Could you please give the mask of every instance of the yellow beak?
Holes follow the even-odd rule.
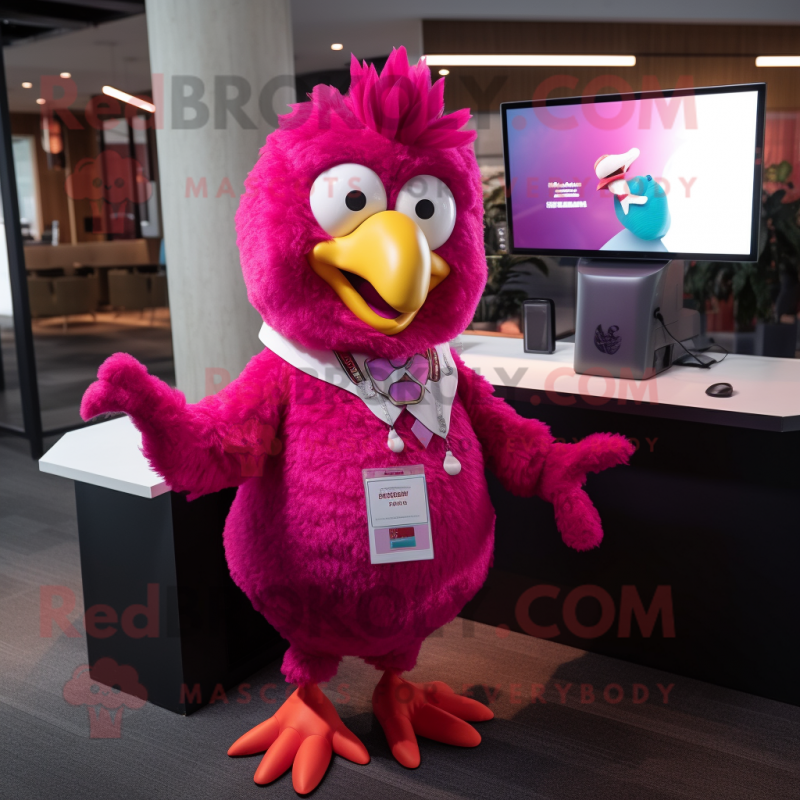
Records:
[[[354,315],[372,327],[388,335],[398,334],[408,326],[424,303],[428,295],[450,272],[449,265],[429,248],[423,232],[413,220],[398,211],[383,211],[371,216],[354,231],[345,236],[318,243],[307,257],[314,271],[328,283]],[[365,281],[379,294],[380,309],[385,316],[375,310],[361,292],[370,298],[371,292]],[[357,277],[350,279],[344,272]]]

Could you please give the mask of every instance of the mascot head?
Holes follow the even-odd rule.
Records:
[[[483,245],[481,180],[472,145],[476,133],[462,130],[470,115],[467,109],[443,116],[444,80],[431,84],[430,71],[423,61],[410,67],[404,47],[392,52],[380,76],[372,65],[351,60],[351,87],[345,96],[332,86],[316,86],[308,102],[296,104],[266,141],[258,161],[248,177],[236,221],[243,270],[249,298],[268,325],[295,342],[307,348],[350,351],[391,358],[407,356],[452,339],[466,328],[472,318],[487,276]]]

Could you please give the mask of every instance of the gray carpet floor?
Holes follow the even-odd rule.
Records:
[[[346,724],[362,739],[373,757],[369,766],[356,766],[336,756],[315,798],[453,798],[520,797],[553,800],[797,800],[800,795],[800,709],[548,642],[458,619],[427,641],[412,677],[423,681],[437,679],[490,703],[497,718],[478,727],[484,739],[478,749],[464,750],[421,740],[422,763],[418,770],[405,770],[392,759],[381,730],[371,712],[370,697],[379,673],[349,658],[326,690]],[[269,717],[286,691],[276,662],[250,678],[250,702],[236,692],[191,716],[181,717],[151,705],[123,710],[119,738],[91,738],[90,708],[66,703],[63,686],[86,660],[85,639],[56,632],[42,637],[39,622],[40,586],[65,586],[77,599],[69,618],[75,621],[82,611],[81,580],[72,482],[39,473],[23,440],[0,435],[0,798],[295,798],[289,773],[268,788],[257,787],[252,779],[259,758],[229,759],[225,749],[247,729]],[[530,700],[533,691],[547,702]]]

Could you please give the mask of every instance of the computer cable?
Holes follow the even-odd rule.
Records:
[[[665,323],[663,316],[660,312],[660,307],[656,307],[654,316],[660,323],[665,333],[685,351],[686,355],[695,360],[696,364],[687,362],[681,365],[709,369],[713,365],[725,360],[729,352],[721,345],[714,343],[708,347],[697,350],[696,353],[690,351],[670,332]],[[707,363],[702,361],[697,355],[707,352],[714,347],[718,347],[724,353],[723,358],[718,360],[714,359]]]

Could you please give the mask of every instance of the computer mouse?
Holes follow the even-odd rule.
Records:
[[[728,383],[717,383],[710,386],[706,389],[706,394],[712,397],[723,398],[731,397],[733,393],[733,387]]]

